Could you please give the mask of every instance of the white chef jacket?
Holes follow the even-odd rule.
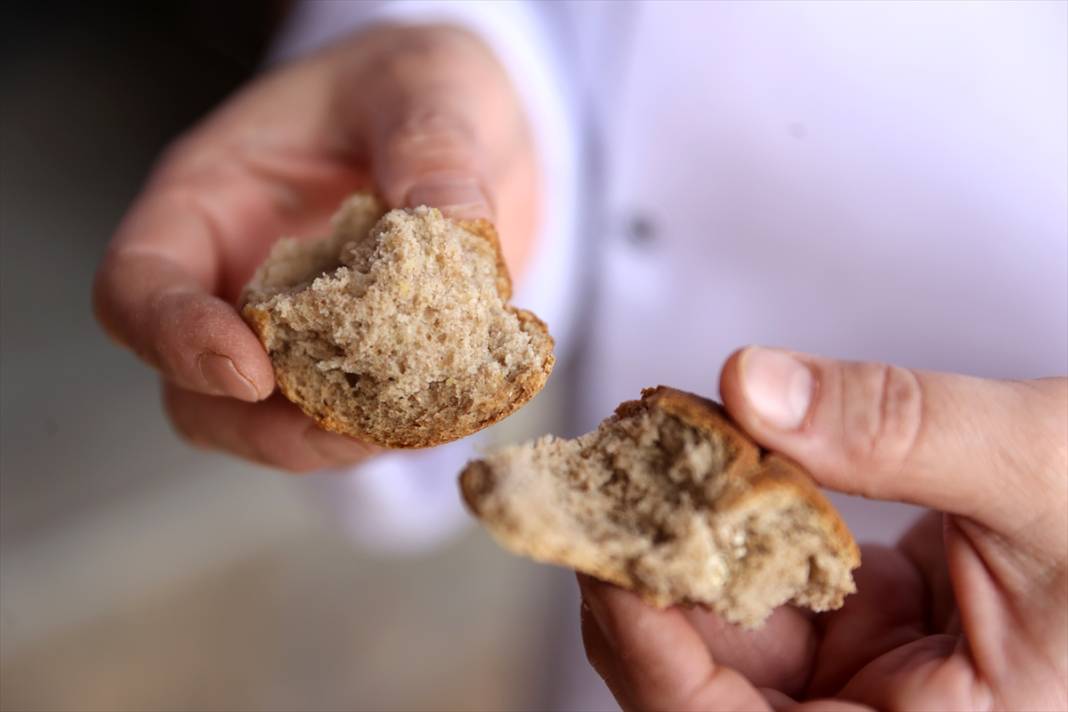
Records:
[[[453,21],[481,34],[509,71],[531,118],[543,167],[546,207],[534,266],[521,282],[516,301],[542,315],[558,339],[558,356],[580,351],[570,433],[590,429],[622,400],[636,397],[642,387],[662,383],[714,396],[720,367],[732,350],[749,343],[996,378],[1027,378],[1068,373],[1068,3],[903,2],[361,3],[302,3],[275,49],[275,60],[301,54],[358,26],[383,21]],[[433,450],[386,455],[347,473],[327,473],[310,481],[363,541],[393,548],[428,545],[465,521],[453,479],[478,437]],[[836,502],[859,539],[893,539],[909,518],[905,507],[837,496]]]

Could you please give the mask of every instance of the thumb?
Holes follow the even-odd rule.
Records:
[[[441,107],[410,107],[411,112],[390,126],[382,128],[376,141],[372,145],[372,159],[377,183],[388,203],[395,206],[412,206],[427,205],[440,208],[453,218],[494,220],[494,208],[485,173],[482,147],[468,118],[463,112]]]
[[[769,703],[746,677],[732,668],[717,664],[699,633],[679,608],[660,610],[646,605],[633,593],[579,574],[578,579],[583,602],[583,639],[590,662],[603,676],[623,709],[688,711],[740,710],[771,711]]]
[[[492,51],[478,38],[462,30],[441,26],[382,29],[372,33],[357,76],[346,83],[353,130],[369,159],[376,186],[390,207],[434,206],[455,219],[486,219],[495,224],[504,257],[513,275],[522,274],[534,246],[540,206],[538,161],[524,109],[508,76]]]
[[[1045,492],[1052,496],[1064,471],[1065,378],[1026,382],[996,381],[956,375],[925,372],[881,364],[845,362],[779,350],[751,347],[731,355],[721,375],[721,392],[728,411],[757,441],[798,461],[822,484],[832,489],[872,498],[907,502],[978,519],[992,526],[1008,526],[1024,512],[1033,510]]]
[[[523,117],[508,79],[490,50],[475,37],[454,28],[434,27],[426,28],[404,28],[379,34],[359,83],[359,115],[377,186],[391,207],[428,205],[440,208],[455,218],[495,218],[494,187],[508,148],[514,148]]]

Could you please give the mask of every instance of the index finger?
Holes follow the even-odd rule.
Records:
[[[151,186],[126,217],[99,269],[94,286],[94,308],[100,322],[116,340],[127,346],[178,386],[203,394],[224,395],[252,402],[264,398],[274,389],[274,375],[266,352],[234,307],[213,294],[219,284],[220,260],[212,216],[196,194],[176,187]]]

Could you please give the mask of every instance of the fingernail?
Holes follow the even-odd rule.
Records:
[[[579,574],[578,577],[582,606],[590,613],[606,641],[612,647],[616,647],[616,641],[611,624],[610,615],[606,609],[603,602],[595,590],[601,584],[584,574]]]
[[[779,429],[790,430],[798,428],[804,420],[811,403],[815,380],[810,369],[794,357],[781,351],[752,346],[742,357],[742,388],[749,405],[763,421]]]
[[[351,438],[326,431],[312,424],[306,431],[305,437],[310,447],[326,460],[333,463],[346,464],[355,462],[364,459],[375,451],[374,447]]]
[[[259,400],[259,394],[254,384],[240,373],[230,358],[219,354],[211,353],[204,353],[199,356],[198,361],[201,373],[205,380],[218,395],[224,395],[252,402]]]
[[[438,208],[451,217],[467,219],[483,218],[492,219],[492,212],[488,200],[478,181],[470,177],[453,174],[438,174],[425,177],[409,190],[406,202],[409,206],[415,207],[425,205]]]

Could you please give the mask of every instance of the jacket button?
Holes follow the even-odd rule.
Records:
[[[643,247],[652,243],[656,237],[656,229],[654,224],[649,216],[641,214],[635,214],[628,220],[625,231],[627,242],[632,245],[638,247]]]

